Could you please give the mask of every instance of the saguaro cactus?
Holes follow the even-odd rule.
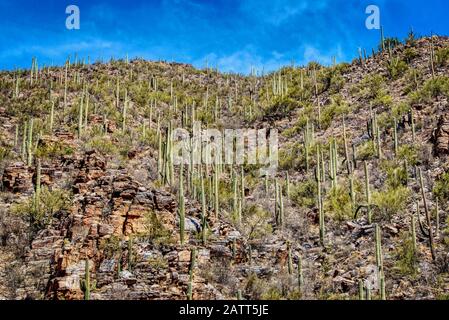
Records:
[[[365,208],[367,212],[367,219],[369,224],[373,223],[372,222],[372,218],[371,197],[369,183],[369,177],[368,166],[366,161],[364,161],[365,182],[365,188],[366,204],[362,205],[360,205],[357,209],[355,213],[354,218],[357,218],[357,215],[359,211],[363,208]]]
[[[52,101],[52,104],[50,112],[50,132],[53,133],[54,119],[54,109],[55,103],[56,102]]]
[[[320,171],[319,167],[320,159],[320,153],[318,149],[317,150],[317,156],[316,154],[317,160],[316,174],[317,190],[317,205],[319,212],[319,223],[320,241],[323,246],[324,244],[325,229],[324,222],[324,215],[322,201],[321,179]]]
[[[415,217],[413,213],[411,215],[411,222],[410,229],[412,240],[414,254],[416,257],[417,252],[417,248],[416,231],[416,226]],[[418,202],[417,204],[416,202],[417,208],[419,208]]]
[[[179,220],[180,236],[180,240],[182,246],[184,244],[185,234],[185,199],[184,195],[183,178],[183,164],[181,161],[181,165],[179,177],[179,187],[178,208]]]
[[[90,259],[86,258],[85,263],[85,274],[84,279],[81,280],[81,289],[83,290],[84,294],[84,300],[90,300],[90,296],[91,290],[92,289],[95,287],[95,284],[91,284],[90,275],[90,267],[89,260]]]
[[[35,210],[37,210],[38,211],[40,207],[40,202],[41,184],[41,161],[39,158],[37,161],[36,172],[36,176],[35,195],[34,199],[35,201]]]
[[[219,177],[218,168],[217,164],[214,168],[214,207],[215,217],[218,218],[219,214]]]
[[[80,99],[78,119],[78,138],[81,138],[83,126],[83,95]]]
[[[398,152],[398,141],[397,126],[397,122],[396,118],[394,118],[393,131],[394,147],[395,156],[397,156]]]
[[[189,280],[187,296],[188,300],[192,300],[193,298],[193,283],[194,271],[196,260],[196,248],[192,248],[191,253],[191,258],[189,272]]]
[[[128,240],[128,271],[132,272],[133,260],[133,240],[131,236]]]
[[[206,243],[207,229],[207,222],[206,217],[207,213],[206,202],[205,192],[204,185],[204,179],[202,175],[201,176],[201,198],[202,208],[201,225],[202,223],[201,236],[203,245],[207,244]]]
[[[33,119],[30,119],[29,124],[28,130],[28,134],[27,153],[27,157],[28,155],[27,162],[28,166],[31,166],[33,158],[33,151],[32,153],[33,148],[32,144],[33,134]]]
[[[122,131],[125,132],[126,130],[126,123],[127,111],[128,99],[127,94],[127,90],[125,90],[125,97],[122,113]]]
[[[298,288],[300,293],[302,294],[303,289],[304,285],[303,269],[302,264],[302,258],[300,254],[298,257],[297,271],[298,275]]]
[[[25,163],[27,160],[27,123],[25,120],[23,126],[22,142],[21,153],[22,161]]]
[[[288,273],[291,275],[293,272],[293,267],[292,254],[291,243],[289,242],[287,242],[287,246],[288,260],[287,262],[288,266]]]
[[[345,162],[347,169],[348,174],[352,173],[351,172],[351,169],[349,157],[348,146],[347,142],[346,129],[345,120],[343,117],[343,132],[344,146],[345,158]]]
[[[418,172],[420,185],[421,193],[423,201],[423,204],[425,212],[427,225],[427,235],[423,227],[420,219],[418,215],[418,220],[420,223],[421,228],[424,234],[428,237],[429,241],[430,251],[431,249],[432,260],[434,260],[435,262],[436,257],[434,245],[434,238],[433,231],[431,225],[431,218],[426,199],[422,174],[421,168],[418,168]]]
[[[359,300],[365,300],[364,291],[364,285],[362,280],[359,280],[358,284],[359,288]]]

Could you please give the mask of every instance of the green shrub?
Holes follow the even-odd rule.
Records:
[[[404,51],[404,59],[407,63],[411,63],[418,55],[417,51],[413,48],[406,48]]]
[[[262,300],[279,300],[283,299],[283,297],[282,293],[278,288],[274,287],[270,287],[267,291],[262,294],[261,299]]]
[[[324,129],[328,128],[331,124],[333,120],[340,116],[349,112],[350,110],[348,104],[346,103],[341,95],[336,95],[331,98],[331,103],[323,108],[321,112],[321,118],[320,120],[321,128]]]
[[[376,155],[376,148],[374,142],[371,140],[366,140],[362,145],[357,148],[357,156],[359,160],[368,160],[374,158]]]
[[[400,77],[407,71],[408,67],[407,63],[405,61],[401,60],[398,58],[392,58],[387,64],[387,69],[391,78],[393,79],[397,79]]]
[[[375,107],[391,107],[393,103],[393,98],[389,95],[382,92],[372,101],[372,106]]]
[[[410,232],[403,232],[401,236],[401,240],[396,248],[395,252],[396,258],[395,269],[400,275],[405,276],[412,276],[412,277],[416,276],[418,271],[417,264],[417,256],[415,251],[413,242],[412,237]]]
[[[111,140],[109,137],[104,136],[101,137],[94,137],[87,143],[87,147],[89,148],[94,149],[103,155],[113,155],[118,153],[118,150],[116,146]]]
[[[0,165],[4,160],[8,159],[11,153],[11,150],[9,149],[10,148],[0,147]]]
[[[442,67],[449,66],[449,48],[442,48],[435,53],[436,61],[436,65],[440,67]]]
[[[271,213],[265,210],[259,206],[254,204],[244,206],[242,214],[242,229],[249,239],[261,239],[272,233],[272,227],[269,223],[270,218],[272,217]]]
[[[418,153],[419,151],[417,146],[404,144],[406,145],[401,145],[398,147],[398,151],[397,158],[400,160],[406,160],[409,165],[414,166],[418,164],[419,160]]]
[[[35,152],[35,156],[38,158],[45,159],[50,159],[59,157],[65,155],[69,155],[73,154],[74,151],[72,147],[58,140],[54,141],[53,141],[41,143],[40,142]]]
[[[149,240],[157,244],[161,244],[159,243],[166,244],[172,242],[172,236],[170,231],[164,225],[159,219],[157,215],[154,211],[150,211],[145,214],[145,222],[144,226],[145,228],[145,232],[139,235],[139,236]]]
[[[409,94],[410,101],[415,104],[420,103],[429,103],[435,98],[442,96],[449,97],[449,77],[443,76],[439,76],[432,79],[426,81],[422,89],[413,92]]]
[[[156,270],[158,271],[163,270],[168,268],[168,261],[163,257],[150,257],[147,262],[151,268]]]
[[[441,201],[439,202],[447,203],[449,200],[449,171],[443,174],[439,177],[435,183],[433,190],[433,194]]]
[[[28,217],[31,225],[32,231],[38,231],[49,225],[53,220],[54,214],[61,211],[65,211],[70,209],[72,201],[71,196],[68,192],[60,189],[49,190],[47,187],[42,187],[40,193],[39,202],[35,204],[34,195],[21,202],[12,206],[11,211],[15,214]]]
[[[359,90],[359,95],[363,98],[374,99],[383,94],[383,92],[385,88],[385,80],[383,76],[381,75],[376,74],[374,75],[369,75],[364,78],[357,87]]]
[[[302,166],[302,162],[304,150],[303,146],[299,143],[287,144],[284,148],[279,150],[279,167],[283,170],[297,169]]]
[[[397,162],[384,160],[381,164],[381,169],[385,171],[387,176],[385,183],[387,187],[395,189],[401,186],[405,186],[407,182],[407,173],[403,165],[398,165],[395,163]]]
[[[383,191],[379,191],[373,192],[372,197],[372,201],[380,210],[381,214],[385,216],[389,221],[392,216],[398,213],[406,208],[406,205],[410,192],[409,188],[402,186],[400,186],[396,188],[387,187],[387,189]]]
[[[317,183],[312,179],[306,180],[308,181],[298,183],[292,186],[290,191],[291,193],[291,199],[296,206],[300,207],[304,207],[313,208],[316,204],[317,200],[316,200],[318,188],[317,190]]]
[[[349,192],[349,189],[341,186],[336,187],[338,188],[333,188],[327,195],[326,199],[324,203],[324,209],[326,213],[331,213],[336,219],[341,221],[349,219],[353,216],[353,211],[352,204]]]
[[[409,104],[405,103],[400,103],[394,105],[391,110],[391,114],[393,118],[400,119],[402,116],[407,115],[410,110],[410,108]]]
[[[110,259],[114,257],[117,253],[121,251],[121,241],[119,237],[115,235],[112,235],[108,238],[100,240],[99,248],[107,259]]]

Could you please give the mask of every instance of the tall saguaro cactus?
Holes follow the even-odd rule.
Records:
[[[324,244],[325,231],[324,216],[322,198],[322,190],[320,172],[319,165],[318,166],[317,164],[316,171],[317,193],[317,205],[319,213],[319,225],[320,241],[323,246]],[[317,148],[317,163],[319,164],[320,155],[320,154]]]
[[[28,166],[30,166],[32,165],[33,155],[33,132],[33,119],[30,119],[28,129],[28,133],[27,152],[27,162]]]
[[[85,274],[84,279],[81,280],[81,289],[83,290],[84,294],[84,300],[90,300],[91,294],[91,289],[93,289],[95,285],[93,284],[91,284],[90,273],[90,267],[89,260],[90,259],[86,258],[85,263]]]
[[[422,199],[426,217],[427,227],[427,235],[429,240],[429,244],[431,252],[432,260],[436,260],[436,255],[434,245],[434,237],[432,228],[431,223],[431,218],[426,199],[423,180],[421,168],[418,168],[418,173],[421,192]],[[418,215],[418,218],[419,222],[421,221]]]
[[[356,218],[358,213],[360,209],[365,208],[367,212],[367,219],[369,224],[373,223],[372,222],[372,211],[371,196],[369,182],[369,177],[368,166],[366,161],[364,161],[365,184],[365,191],[366,203],[363,205],[358,206],[357,210],[356,210],[354,218]]]
[[[194,271],[196,260],[196,248],[192,248],[191,253],[191,258],[189,272],[189,280],[187,296],[188,300],[193,300],[193,283]]]
[[[180,235],[180,239],[181,245],[183,245],[185,240],[185,199],[184,195],[183,178],[183,164],[181,161],[181,165],[179,177],[179,188],[178,207],[179,221]]]

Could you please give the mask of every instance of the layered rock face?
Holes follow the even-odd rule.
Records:
[[[448,155],[449,153],[449,114],[441,115],[438,121],[437,127],[435,130],[433,138],[434,140],[434,150],[436,155]]]
[[[27,254],[26,273],[40,276],[29,277],[25,287],[18,291],[23,296],[38,297],[40,292],[44,292],[47,299],[83,299],[84,291],[81,284],[86,274],[86,259],[90,270],[92,289],[91,299],[185,299],[190,270],[191,249],[188,245],[160,244],[144,237],[133,238],[132,235],[144,234],[158,222],[174,240],[177,236],[177,226],[176,203],[172,194],[146,188],[135,181],[123,170],[107,170],[105,160],[95,152],[87,152],[84,156],[74,160],[71,164],[76,173],[73,183],[74,202],[71,211],[59,213],[50,227],[42,230],[32,243],[30,252]],[[209,262],[211,255],[231,257],[228,241],[224,237],[220,241],[198,250],[195,268],[200,268]],[[212,286],[199,276],[195,276],[193,288],[193,296],[200,299],[217,299],[223,296]],[[186,217],[186,225],[189,226],[194,217]],[[221,226],[217,228],[218,233],[228,232],[222,231],[227,227]],[[199,211],[192,206],[188,211],[194,214]]]

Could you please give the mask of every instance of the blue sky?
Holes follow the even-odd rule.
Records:
[[[312,60],[330,64],[333,55],[337,57],[337,61],[350,61],[356,56],[359,46],[370,50],[379,43],[379,31],[365,29],[365,8],[371,4],[379,5],[381,12],[381,23],[384,27],[386,35],[404,38],[411,27],[420,35],[428,35],[432,31],[437,34],[449,35],[449,2],[445,0],[313,0],[156,0],[145,1],[139,0],[118,1],[50,0],[0,0],[0,69],[8,69],[29,67],[33,56],[37,57],[40,64],[62,64],[69,54],[95,59],[124,58],[128,52],[129,57],[141,57],[153,60],[164,60],[191,63],[198,67],[204,67],[206,61],[222,70],[247,73],[252,65],[259,69],[272,70],[293,61],[297,64],[304,64]],[[65,29],[66,7],[72,4],[79,6],[81,14],[81,30],[69,30]]]

